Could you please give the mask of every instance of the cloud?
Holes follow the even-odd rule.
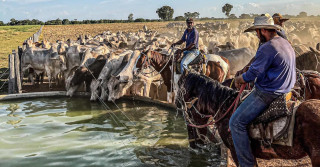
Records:
[[[253,6],[251,7],[259,8],[261,6],[259,4],[255,3],[249,3],[249,5]]]

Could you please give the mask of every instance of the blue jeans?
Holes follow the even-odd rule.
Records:
[[[183,54],[184,55],[183,59],[182,59],[180,64],[181,68],[181,75],[183,72],[185,67],[186,69],[188,68],[188,64],[196,58],[199,54],[199,50],[195,49],[188,51],[184,51]]]
[[[280,95],[271,94],[262,92],[256,89],[254,89],[251,93],[241,104],[236,110],[234,114],[230,117],[229,126],[231,131],[233,142],[236,152],[239,163],[241,167],[251,167],[255,165],[255,159],[252,153],[250,142],[247,129],[247,125],[251,123],[254,119],[270,105],[274,99],[276,99]]]

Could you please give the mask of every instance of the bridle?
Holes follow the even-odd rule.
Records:
[[[146,68],[150,68],[151,64],[151,60],[152,61],[149,57],[148,54],[146,54],[142,52],[140,53],[146,57],[146,59],[145,57],[143,64],[142,62],[142,67]],[[168,60],[161,70],[159,72],[158,71],[156,75],[160,74],[166,67],[169,63],[172,57],[172,54],[174,49],[173,47],[169,55],[170,56]],[[146,73],[141,70],[140,73],[145,76],[149,74],[151,74],[155,72],[157,70],[155,69],[154,69],[150,72],[148,72]]]
[[[206,115],[202,114],[198,111],[194,105],[198,100],[198,98],[196,98],[188,102],[185,102],[184,99],[179,98],[179,99],[184,101],[180,101],[180,105],[181,103],[184,107],[185,108],[181,110],[184,112],[184,115],[188,122],[188,126],[194,127],[197,128],[204,128],[217,123],[225,118],[226,116],[231,110],[233,107],[233,111],[232,114],[234,113],[237,107],[240,100],[240,97],[242,93],[246,86],[246,84],[243,84],[241,87],[239,92],[236,98],[232,104],[227,110],[221,117],[216,119],[217,116],[220,111],[221,108],[225,102],[225,100],[222,104],[217,111],[214,116],[210,115]],[[198,114],[202,117],[200,118],[209,118],[211,121],[205,124],[201,125],[197,125],[191,121],[190,117],[189,116],[189,112],[191,112],[190,108],[194,108],[197,114]]]

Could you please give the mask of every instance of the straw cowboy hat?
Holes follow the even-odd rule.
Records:
[[[274,21],[272,17],[267,13],[268,14],[261,15],[263,16],[258,16],[254,18],[254,23],[253,23],[254,25],[244,31],[244,32],[248,32],[255,31],[257,29],[272,29],[279,30],[281,29],[280,26],[274,24]]]
[[[279,13],[276,13],[271,17],[275,18],[279,18],[279,21],[284,22],[290,19],[286,18],[282,18],[284,17]]]

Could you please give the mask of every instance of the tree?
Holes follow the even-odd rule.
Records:
[[[62,25],[62,20],[60,20],[59,18],[55,20],[55,24],[58,25]]]
[[[184,13],[184,17],[187,18],[199,18],[200,14],[199,12],[195,12],[191,13],[192,12],[186,12],[188,13]]]
[[[63,19],[62,22],[63,25],[67,25],[71,23],[70,22],[68,19]]]
[[[10,19],[9,25],[16,25],[17,23],[17,19],[16,21],[13,17],[12,19]]]
[[[177,18],[176,16],[174,20],[177,21],[185,21],[185,17],[181,16],[177,16]]]
[[[145,19],[143,18],[138,18],[133,21],[135,22],[145,22]]]
[[[232,14],[228,17],[231,19],[237,19],[237,16],[234,14]]]
[[[248,14],[242,14],[238,17],[241,19],[250,19],[252,17]]]
[[[307,13],[305,12],[300,12],[298,16],[299,17],[307,17]]]
[[[3,21],[0,21],[0,26],[4,26],[5,25]]]
[[[227,17],[229,17],[229,15],[233,7],[234,6],[228,3],[226,3],[222,8],[222,12],[226,14]]]
[[[130,13],[128,17],[128,21],[132,22],[133,20],[133,13]]]
[[[162,7],[157,9],[156,13],[157,13],[160,19],[165,20],[169,20],[173,18],[174,9],[173,9],[169,6],[162,6]]]

